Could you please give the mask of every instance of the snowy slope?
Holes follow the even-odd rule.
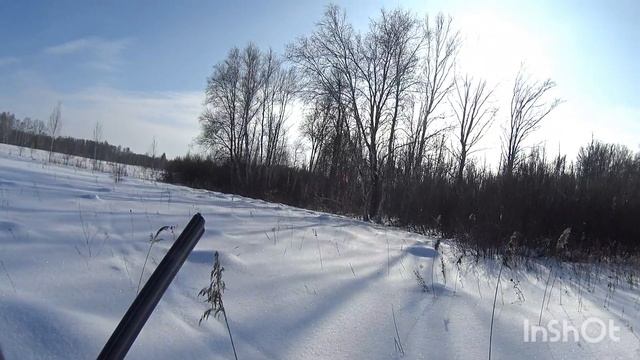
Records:
[[[207,283],[214,251],[220,251],[227,288],[224,299],[240,359],[487,359],[489,347],[489,326],[499,264],[464,256],[457,266],[461,252],[446,241],[436,253],[433,239],[340,217],[262,201],[130,178],[116,185],[108,174],[57,165],[49,165],[18,154],[15,147],[1,146],[0,151],[0,343],[6,359],[94,359],[135,296],[151,234],[164,225],[176,225],[176,237],[194,213],[201,212],[207,221],[205,234],[173,282],[128,355],[132,359],[227,359],[233,357],[224,325],[214,318],[198,326],[199,317],[206,307],[196,295]],[[493,340],[493,358],[632,359],[640,358],[640,340],[633,330],[639,328],[640,293],[634,269],[610,268],[606,271],[594,266],[527,261],[512,270],[504,268],[497,298]],[[552,343],[523,343],[523,320],[537,324],[550,268],[555,269],[548,287],[552,289],[541,322],[565,319],[578,326],[593,315],[621,326],[620,341]],[[154,246],[142,281],[147,279],[174,239],[165,233],[162,240]],[[416,279],[415,270],[424,278],[430,292],[423,292]],[[397,349],[396,342],[402,345],[404,355]]]

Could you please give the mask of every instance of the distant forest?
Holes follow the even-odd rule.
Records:
[[[364,32],[356,31],[341,8],[330,5],[311,33],[290,43],[282,56],[251,44],[230,50],[226,58],[215,65],[207,83],[205,108],[200,118],[201,133],[197,140],[207,151],[207,155],[189,155],[167,162],[165,177],[168,182],[246,195],[298,206],[358,216],[366,220],[407,227],[417,231],[457,238],[478,254],[492,254],[508,248],[532,255],[553,255],[582,258],[632,255],[640,249],[640,155],[623,146],[592,141],[582,147],[575,162],[561,154],[553,155],[527,142],[549,114],[562,102],[552,95],[556,84],[550,79],[534,79],[523,66],[509,85],[510,107],[497,114],[495,88],[484,80],[457,67],[456,57],[463,43],[452,19],[442,15],[421,18],[404,10],[381,11]],[[475,162],[473,154],[479,150],[478,143],[492,126],[503,128],[499,166],[495,168]],[[290,138],[286,119],[295,100],[304,104],[298,138]]]
[[[166,163],[166,157],[164,153],[159,157],[134,153],[127,147],[116,146],[100,140],[101,132],[99,123],[94,130],[95,140],[90,140],[56,136],[62,123],[59,107],[56,107],[47,123],[41,120],[28,118],[20,119],[16,118],[14,114],[7,112],[0,112],[0,142],[27,148],[49,151],[70,155],[83,157],[95,160],[119,163],[161,169]],[[57,120],[56,126],[51,126],[55,121],[51,120]]]

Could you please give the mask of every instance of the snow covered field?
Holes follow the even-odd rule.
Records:
[[[207,284],[214,251],[220,251],[227,288],[223,298],[240,359],[486,359],[488,355],[491,315],[500,263],[464,256],[451,242],[444,242],[436,253],[433,239],[346,218],[235,196],[146,181],[130,177],[117,185],[108,174],[57,165],[46,165],[3,144],[0,150],[0,343],[6,359],[86,359],[95,358],[135,296],[151,234],[164,225],[176,225],[176,237],[194,213],[201,212],[207,221],[205,234],[173,282],[128,354],[131,359],[230,359],[232,354],[224,324],[213,318],[198,327],[198,321],[206,306],[196,293]],[[517,268],[503,270],[496,301],[492,359],[640,359],[640,340],[635,331],[640,328],[640,282],[634,269],[585,265],[519,260]],[[524,342],[524,321],[537,325],[543,307],[542,325],[554,319],[579,327],[594,317],[619,326],[618,341],[606,337],[600,342]],[[163,240],[154,245],[143,277],[145,281],[174,240],[171,234],[164,233]],[[429,292],[423,292],[414,271],[424,278]]]

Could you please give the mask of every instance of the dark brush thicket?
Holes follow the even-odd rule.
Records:
[[[3,111],[0,115],[0,142],[21,147],[54,152],[104,161],[154,168],[162,168],[166,162],[166,156],[154,157],[144,154],[136,154],[126,147],[112,145],[105,141],[98,141],[59,136],[53,137],[47,133],[47,125],[41,120],[33,120],[29,118],[21,119],[16,118],[14,114]],[[52,138],[56,139],[52,146]]]
[[[576,162],[569,162],[561,155],[549,160],[543,150],[524,146],[530,136],[561,101],[550,96],[556,84],[551,80],[534,80],[523,67],[516,75],[511,91],[510,106],[503,114],[502,152],[497,171],[477,164],[472,156],[481,138],[496,120],[494,91],[487,82],[459,71],[455,59],[462,41],[451,20],[441,15],[423,20],[404,10],[382,11],[365,32],[356,31],[340,8],[330,5],[310,35],[302,36],[288,46],[284,57],[251,45],[232,49],[226,58],[215,66],[207,84],[205,108],[200,119],[202,131],[197,141],[210,152],[208,156],[189,155],[167,163],[166,181],[266,199],[304,207],[360,216],[364,219],[390,223],[459,239],[483,253],[492,253],[506,243],[532,254],[593,255],[597,257],[626,254],[640,249],[640,156],[621,146],[592,142],[581,149]],[[300,136],[288,146],[286,119],[293,98],[302,100],[305,115],[300,124]]]
[[[576,163],[568,164],[562,155],[548,161],[541,151],[534,151],[508,176],[471,165],[466,171],[462,183],[455,178],[456,169],[453,161],[429,162],[417,177],[404,177],[402,167],[393,168],[393,178],[385,187],[381,211],[389,221],[396,225],[409,227],[421,232],[436,231],[448,237],[456,237],[481,252],[492,252],[513,238],[521,248],[539,254],[553,253],[556,249],[556,241],[566,228],[571,228],[567,249],[575,256],[623,255],[637,252],[640,248],[640,154],[634,154],[625,147],[594,141],[581,149]],[[324,164],[314,171],[286,166],[268,167],[251,165],[248,178],[245,166],[235,171],[229,162],[223,163],[197,156],[188,156],[168,162],[166,181],[250,196],[297,206],[359,216],[366,201],[358,182],[360,176],[356,168],[341,165],[331,179],[327,170],[331,164]],[[343,152],[341,159],[347,160],[351,155]]]

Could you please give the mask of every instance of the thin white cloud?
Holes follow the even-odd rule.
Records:
[[[115,70],[122,62],[122,53],[131,42],[131,39],[127,38],[110,40],[97,37],[85,37],[45,48],[44,53],[57,56],[76,55],[83,56],[85,60],[85,64],[90,67],[100,70],[109,71]]]
[[[0,57],[0,67],[5,66],[16,64],[20,61],[19,60],[17,57],[8,56],[6,57]]]
[[[153,137],[156,137],[159,144],[159,150],[171,157],[186,154],[190,144],[199,131],[198,118],[202,108],[203,92],[134,92],[105,87],[84,89],[80,91],[61,95],[64,111],[63,115],[79,137],[89,137],[96,121],[100,121],[103,125],[105,137],[110,143],[119,144],[130,147],[134,152],[146,152]]]

